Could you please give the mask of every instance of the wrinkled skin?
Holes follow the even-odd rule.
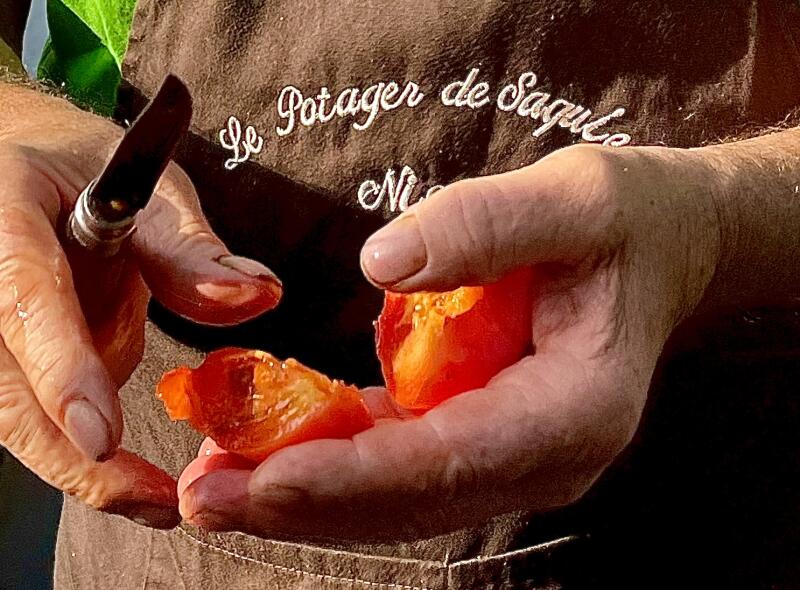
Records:
[[[528,337],[536,352],[499,373],[484,387],[455,396],[417,418],[402,418],[390,404],[383,405],[385,420],[348,441],[312,441],[278,451],[256,467],[237,466],[213,450],[190,465],[181,480],[181,513],[189,520],[217,530],[240,530],[271,537],[322,537],[381,540],[413,539],[484,522],[487,518],[511,510],[546,510],[578,499],[628,443],[637,428],[656,361],[672,329],[697,308],[714,274],[720,247],[720,232],[710,189],[696,188],[710,171],[690,153],[652,148],[609,150],[583,146],[562,150],[527,168],[506,174],[455,183],[415,206],[372,237],[362,250],[362,268],[375,285],[398,292],[445,291],[464,285],[492,283],[516,268],[533,265],[535,277]]]
[[[117,450],[123,427],[117,392],[141,359],[146,308],[151,292],[176,312],[199,322],[234,324],[274,307],[280,296],[280,284],[268,270],[255,262],[233,257],[210,230],[201,213],[193,187],[179,167],[172,165],[164,176],[154,199],[139,217],[137,234],[116,260],[110,261],[89,257],[65,239],[63,229],[77,194],[98,172],[122,132],[110,123],[69,106],[63,101],[0,83],[0,164],[3,170],[0,198],[0,443],[45,481],[99,509],[119,513],[154,526],[169,527],[178,523],[176,482],[163,471],[129,452]]]

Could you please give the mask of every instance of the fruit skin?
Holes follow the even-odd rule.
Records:
[[[233,348],[226,348],[210,353],[198,368],[179,367],[165,374],[157,387],[157,395],[164,403],[172,420],[188,420],[192,427],[213,439],[221,448],[254,461],[260,461],[280,448],[309,440],[323,438],[349,438],[373,425],[373,419],[357,389],[326,377],[292,359],[283,362],[262,351]]]
[[[508,275],[495,284],[478,287],[466,287],[445,293],[417,293],[411,294],[385,293],[384,306],[376,324],[376,345],[386,385],[400,406],[418,412],[424,411],[459,393],[485,386],[493,376],[522,358],[531,349],[532,270],[524,267]]]

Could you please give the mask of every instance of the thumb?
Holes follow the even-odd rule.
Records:
[[[174,312],[197,322],[212,325],[233,325],[253,318],[276,306],[282,294],[281,282],[267,267],[251,259],[232,255],[222,242],[212,231],[200,208],[198,198],[190,180],[179,167],[171,164],[150,204],[141,212],[133,242],[143,277],[155,298]]]
[[[361,253],[361,265],[366,276],[376,286],[397,291],[448,290],[464,285],[493,283],[515,268],[545,262],[576,263],[606,238],[613,219],[613,207],[609,207],[609,184],[613,171],[604,152],[583,147],[561,151],[533,165],[508,173],[459,181],[435,193],[368,238]]]

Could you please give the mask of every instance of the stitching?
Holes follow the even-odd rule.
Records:
[[[150,576],[150,567],[152,560],[152,553],[154,549],[153,544],[155,531],[150,528],[147,542],[146,557],[146,561],[143,569],[144,573],[140,590],[146,590]]]
[[[475,558],[467,559],[451,563],[449,567],[459,566],[474,563],[486,563],[497,560],[503,560],[530,553],[539,553],[544,552],[558,546],[580,539],[581,537],[577,535],[571,535],[525,548],[520,549],[496,555],[488,556],[480,556]]]
[[[376,555],[368,555],[373,561],[385,561],[393,564],[400,563],[406,563],[437,567],[442,567],[448,564],[437,560],[426,560],[413,558],[397,557],[391,557]],[[334,555],[340,555],[352,558],[363,558],[365,554],[356,552],[330,548],[325,548],[326,553]],[[308,546],[299,543],[284,541],[270,540],[269,543],[284,547],[289,547],[295,549],[303,549]],[[248,536],[239,532],[234,531],[226,534],[242,538],[246,538]],[[197,539],[183,527],[179,527],[185,534],[193,539]],[[324,541],[332,539],[325,537],[316,537],[315,540]]]
[[[177,578],[180,582],[182,590],[187,590],[187,587],[183,577],[180,573],[181,568],[180,564],[175,547],[175,543],[174,539],[170,538],[165,538],[166,545],[173,563],[175,570],[178,574]]]
[[[285,573],[290,573],[313,577],[319,580],[324,580],[336,582],[344,582],[357,583],[372,588],[390,588],[400,590],[433,590],[432,588],[412,586],[395,583],[386,583],[376,582],[354,578],[349,578],[306,571],[298,568],[283,566],[249,557],[214,545],[203,541],[197,538],[179,526],[176,530],[197,543],[207,548],[229,556],[260,565],[265,566],[271,569]]]

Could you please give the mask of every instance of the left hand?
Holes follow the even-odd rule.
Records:
[[[255,467],[210,445],[184,473],[179,486],[181,513],[186,520],[217,530],[238,530],[269,537],[314,537],[392,541],[418,538],[481,523],[502,512],[546,510],[572,502],[582,496],[631,439],[637,428],[655,365],[670,332],[697,308],[714,276],[721,249],[716,175],[701,152],[658,148],[608,149],[578,145],[553,154],[531,166],[508,174],[457,182],[409,210],[370,239],[362,251],[362,265],[369,278],[379,286],[397,291],[446,290],[465,284],[488,283],[521,266],[534,265],[536,280],[531,337],[537,351],[494,377],[485,388],[460,394],[420,417],[411,419],[390,418],[349,440],[317,440],[282,449]]]

